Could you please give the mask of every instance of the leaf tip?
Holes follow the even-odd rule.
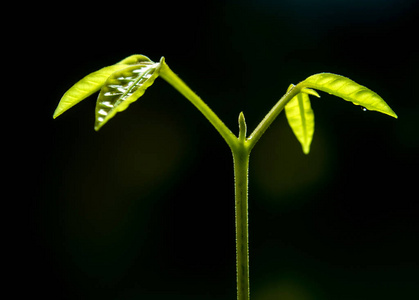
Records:
[[[383,106],[378,109],[372,109],[370,110],[375,110],[379,112],[387,115],[396,119],[398,119],[398,115],[393,111],[389,105],[382,100],[383,102]],[[369,109],[367,108],[366,108],[367,110]]]
[[[104,124],[103,122],[99,123],[100,122],[96,122],[95,126],[94,124],[94,129],[97,133],[99,131]]]
[[[392,109],[391,112],[389,115],[394,118],[397,119],[398,119],[398,116]]]
[[[61,105],[58,105],[53,114],[53,119],[55,119],[62,114],[65,110],[64,110],[59,106]]]
[[[317,96],[315,97],[320,98],[320,95],[315,90],[307,88],[303,88],[301,91],[302,92],[310,95]]]

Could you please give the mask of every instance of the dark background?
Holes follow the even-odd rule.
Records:
[[[221,137],[192,105],[163,80],[158,79],[140,100],[118,115],[97,133],[93,130],[95,96],[90,97],[55,120],[51,117],[63,93],[83,76],[132,54],[144,54],[157,62],[164,55],[167,63],[218,115],[236,134],[238,113],[243,110],[251,132],[290,85],[318,72],[332,72],[346,76],[378,92],[399,116],[399,120],[374,112],[363,112],[359,107],[324,93],[321,99],[312,98],[316,126],[311,153],[306,157],[281,113],[251,154],[249,192],[251,295],[254,300],[419,299],[419,211],[417,195],[419,138],[417,132],[419,55],[417,41],[419,6],[415,0],[321,1],[231,1],[164,2],[152,4],[142,1],[93,4],[89,2],[60,4],[36,15],[37,24],[27,30],[34,39],[32,57],[35,90],[28,102],[32,112],[24,143],[28,184],[21,185],[19,192],[26,196],[19,211],[30,223],[18,236],[14,274],[9,277],[18,283],[17,294],[29,291],[46,299],[235,299],[234,191],[231,153]]]

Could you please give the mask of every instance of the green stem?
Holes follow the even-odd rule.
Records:
[[[239,135],[237,138],[209,107],[163,62],[159,75],[176,89],[192,103],[212,124],[226,141],[232,151],[234,164],[235,188],[236,243],[236,261],[237,283],[237,300],[249,300],[249,264],[248,241],[248,172],[250,151],[246,137],[246,123],[242,112],[239,117]]]
[[[237,138],[219,118],[205,103],[202,99],[198,96],[176,75],[168,66],[164,61],[160,70],[160,76],[176,89],[192,103],[210,122],[221,135],[225,140],[230,147],[233,144],[237,142]]]
[[[301,91],[302,87],[300,84],[289,90],[277,103],[266,116],[250,136],[246,139],[246,122],[242,112],[239,116],[239,134],[237,138],[209,107],[168,67],[163,59],[159,75],[176,89],[192,103],[211,123],[226,141],[232,151],[234,164],[235,190],[236,252],[237,295],[237,300],[249,300],[249,259],[248,236],[248,181],[249,159],[251,150],[266,130],[279,114],[288,102]]]
[[[250,152],[246,140],[246,125],[243,113],[241,113],[239,117],[239,137],[238,142],[232,149],[234,164],[235,188],[235,208],[236,242],[236,264],[237,286],[237,300],[248,300],[250,295],[249,284],[249,271],[248,224],[248,176]]]
[[[300,92],[303,87],[300,83],[289,90],[274,106],[264,118],[257,127],[248,138],[248,144],[250,149],[252,149],[267,129],[272,123],[284,108],[287,103]]]

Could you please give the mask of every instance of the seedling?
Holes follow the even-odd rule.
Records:
[[[329,73],[323,73],[312,75],[296,85],[291,84],[285,94],[272,108],[252,133],[248,137],[246,123],[243,111],[238,116],[239,132],[237,137],[200,98],[168,67],[163,56],[159,62],[152,62],[148,57],[141,55],[132,55],[114,65],[106,67],[88,75],[79,81],[65,93],[54,113],[54,119],[73,106],[94,93],[100,90],[95,109],[95,130],[98,130],[118,113],[124,110],[132,103],[142,96],[148,87],[150,87],[159,76],[165,80],[183,95],[202,113],[221,135],[232,151],[234,166],[235,189],[236,259],[237,291],[237,300],[249,300],[249,262],[248,239],[248,181],[249,159],[251,151],[270,125],[285,108],[286,117],[290,126],[301,145],[305,154],[310,153],[310,147],[314,132],[314,115],[311,107],[309,95],[320,97],[316,90],[322,91],[334,95],[370,111],[377,111],[388,115],[397,118],[395,113],[379,95],[365,87],[345,77]]]

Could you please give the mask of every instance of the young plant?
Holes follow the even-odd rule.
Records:
[[[152,62],[148,57],[141,55],[133,55],[113,65],[103,68],[83,78],[66,92],[59,103],[53,117],[57,117],[76,104],[94,93],[100,90],[95,111],[95,130],[98,130],[119,112],[123,111],[133,102],[143,95],[147,88],[160,76],[190,101],[208,120],[225,140],[232,152],[234,167],[235,189],[236,257],[237,300],[249,300],[249,265],[248,230],[248,181],[249,159],[251,151],[263,134],[284,108],[288,122],[294,133],[300,143],[305,154],[309,153],[314,131],[314,115],[311,107],[309,95],[320,97],[316,90],[326,92],[361,106],[365,109],[380,112],[396,118],[398,117],[379,95],[365,87],[345,77],[329,73],[323,73],[312,75],[296,85],[291,84],[287,91],[268,113],[252,133],[248,137],[246,122],[242,111],[238,118],[239,128],[239,133],[237,137],[217,116],[169,67],[162,56],[160,62]]]

